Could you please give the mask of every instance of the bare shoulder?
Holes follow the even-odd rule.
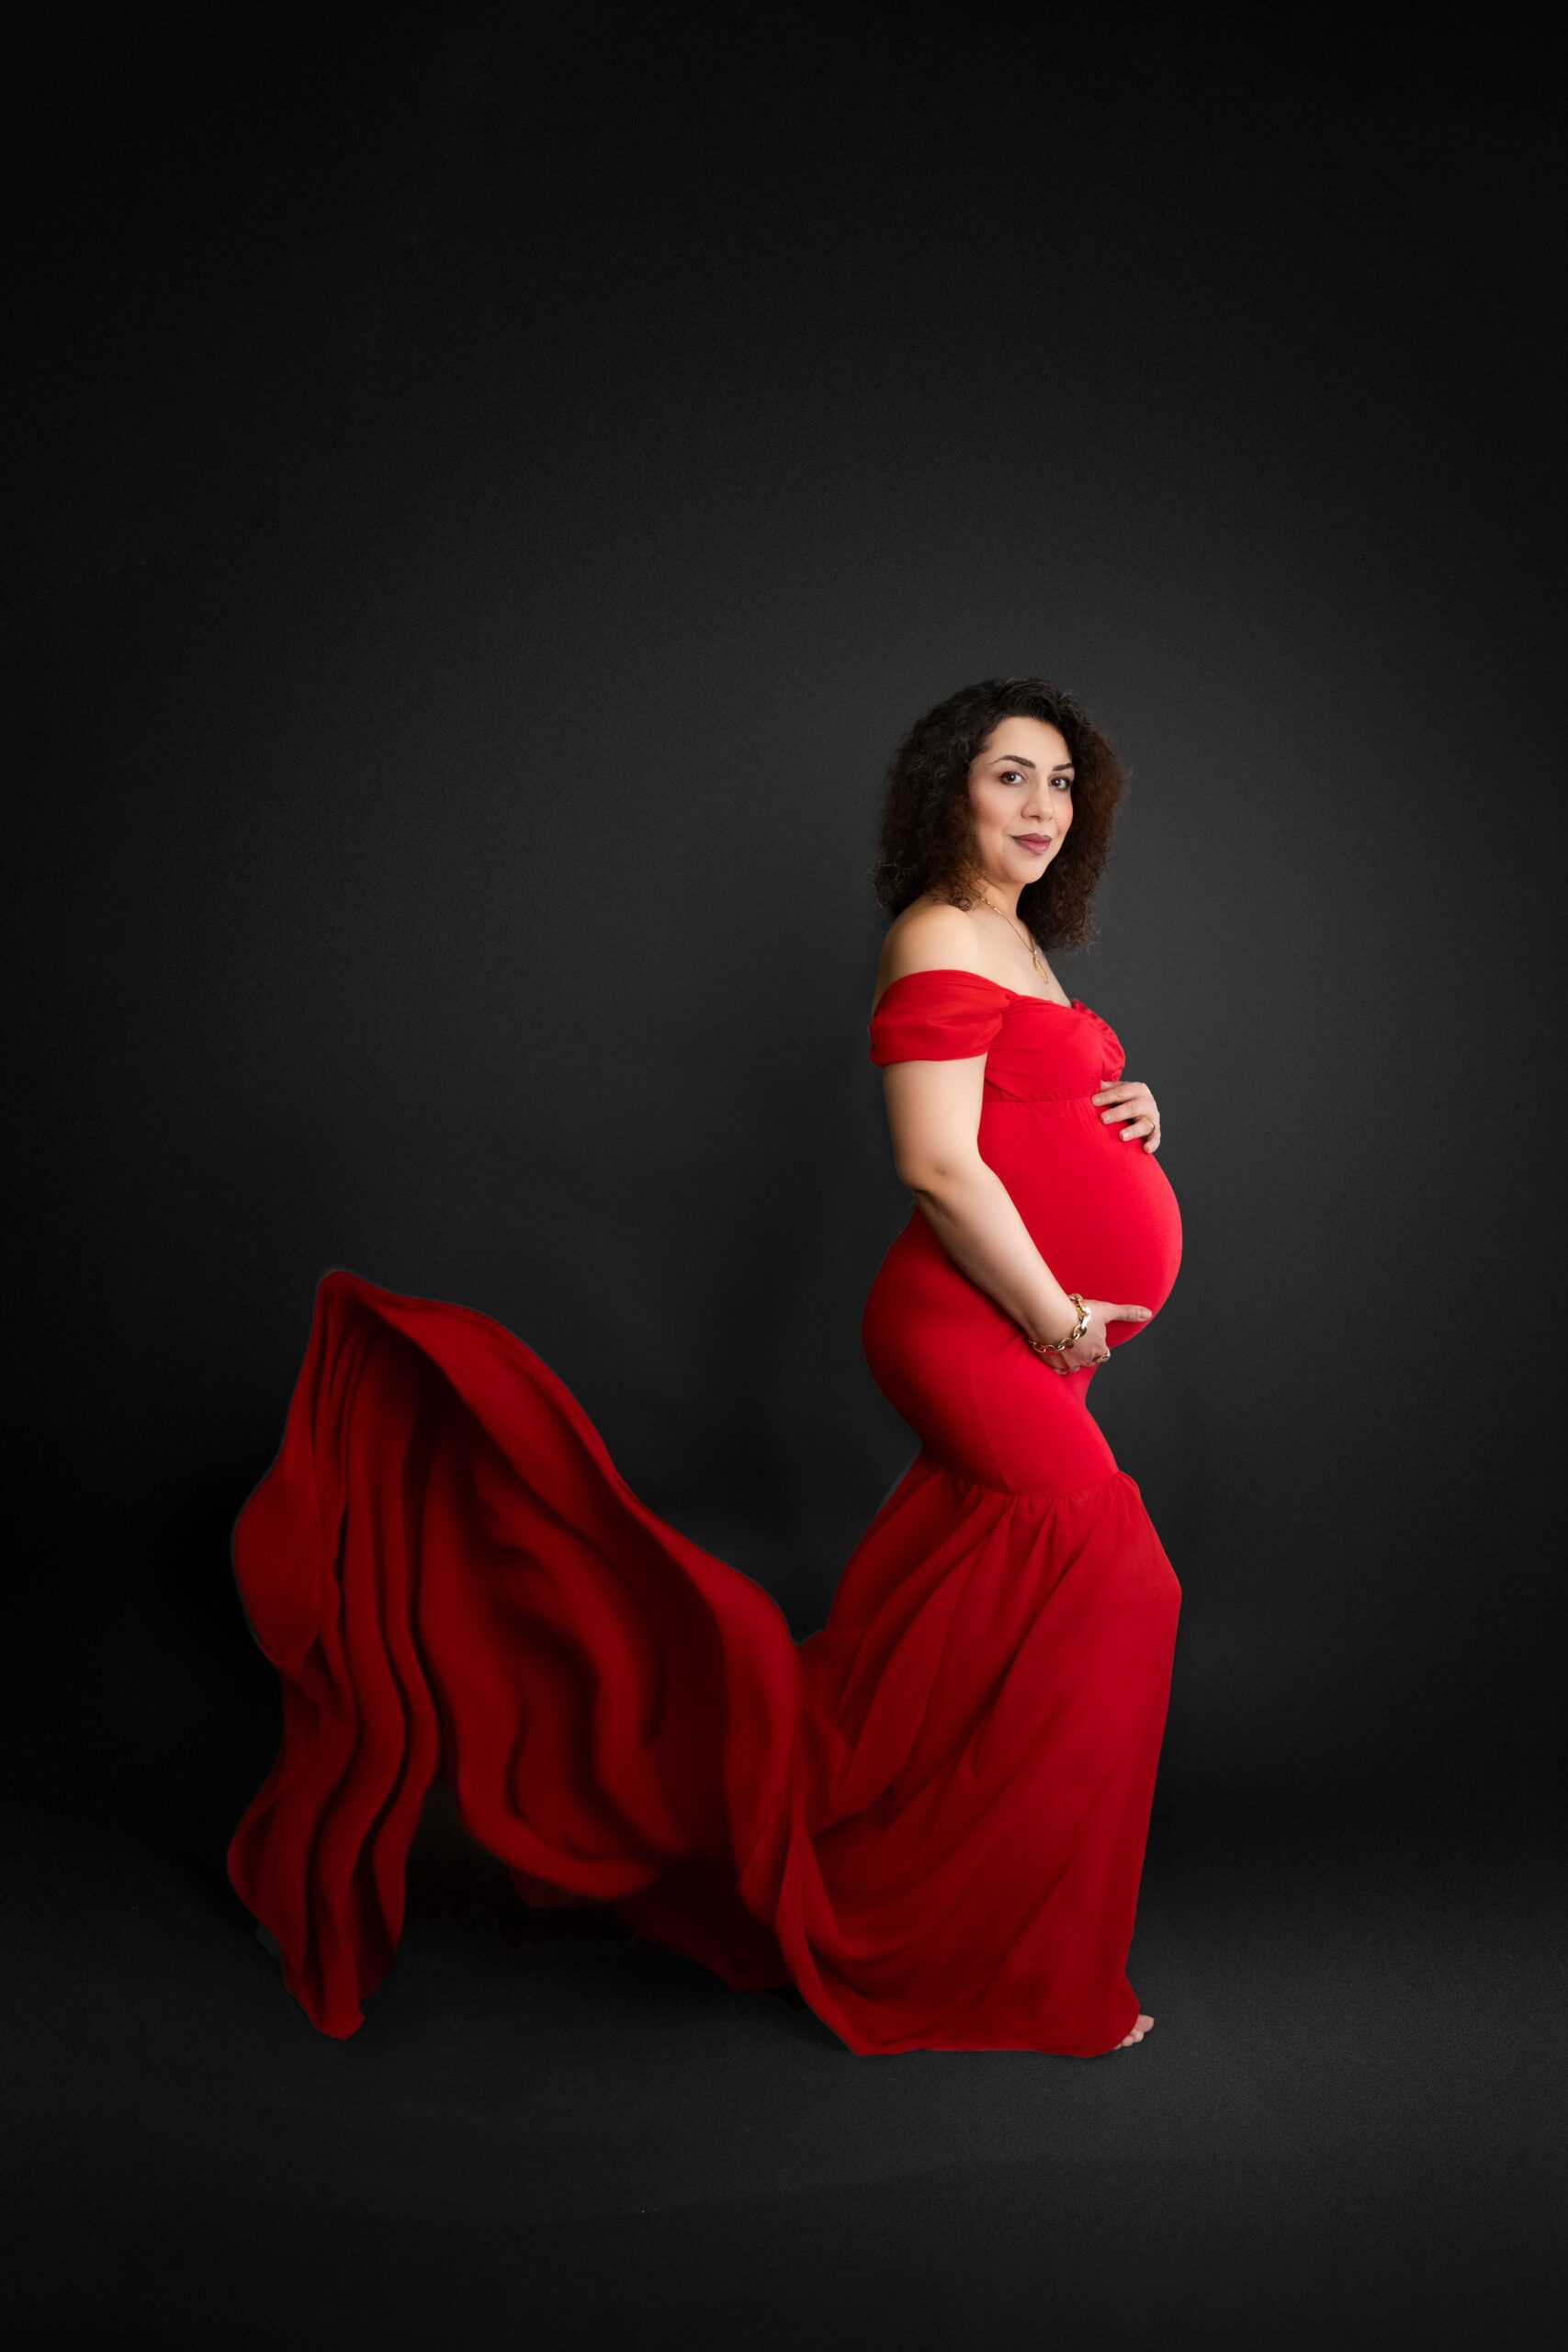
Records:
[[[961,969],[992,979],[976,922],[968,912],[943,900],[922,899],[912,903],[888,926],[876,971],[874,1002],[894,980],[918,971],[935,969]]]

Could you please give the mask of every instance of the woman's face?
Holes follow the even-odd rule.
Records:
[[[1073,765],[1065,738],[1055,726],[1028,717],[1012,717],[1000,721],[989,735],[969,771],[968,788],[980,867],[986,877],[998,886],[1024,886],[1041,877],[1060,850],[1073,819],[1072,798]]]

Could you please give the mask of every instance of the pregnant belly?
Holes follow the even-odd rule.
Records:
[[[1044,1367],[1010,1316],[958,1266],[918,1206],[884,1256],[865,1301],[861,1330],[867,1363],[880,1388],[935,1457],[964,1478],[1018,1493],[1064,1492],[1087,1486],[1116,1471],[1112,1452],[1084,1403],[1093,1367],[1062,1377]],[[1176,1197],[1156,1158],[1100,1124],[1091,1101],[1073,1100],[986,1105],[978,1139],[981,1155],[1003,1181],[1041,1254],[1066,1288],[1113,1305],[1142,1305],[1157,1314],[1174,1283],[1182,1245]],[[1111,1321],[1106,1335],[1113,1350],[1148,1326]]]
[[[1091,1101],[1076,1099],[1040,1103],[987,1103],[979,1136],[980,1154],[1002,1179],[1040,1252],[1064,1287],[1109,1303],[1142,1305],[1157,1313],[1174,1286],[1181,1252],[1181,1223],[1175,1193],[1156,1156],[1121,1138],[1121,1128],[1102,1123]],[[1108,1327],[1112,1346],[1132,1336],[1141,1326],[1123,1323]]]
[[[861,1329],[872,1376],[931,1453],[963,1477],[1017,1493],[1065,1492],[1105,1477],[1117,1468],[1110,1446],[1084,1405],[1092,1366],[1063,1378],[1044,1368],[1010,1317],[958,1266],[918,1206],[881,1261],[866,1299]],[[1100,1125],[1091,1102],[1075,1100],[986,1105],[978,1140],[981,1155],[1000,1177],[1044,1260],[1065,1288],[1112,1305],[1142,1305],[1156,1315],[1173,1287],[1182,1246],[1175,1193],[1155,1157]],[[1105,1329],[1112,1350],[1148,1327],[1143,1323],[1109,1322]]]

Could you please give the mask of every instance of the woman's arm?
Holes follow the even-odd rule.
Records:
[[[979,1155],[977,1139],[986,1057],[897,1063],[883,1069],[885,1094],[897,1172],[954,1261],[1017,1322],[1031,1340],[1056,1341],[1074,1327],[1078,1312],[1041,1254],[1002,1180]]]

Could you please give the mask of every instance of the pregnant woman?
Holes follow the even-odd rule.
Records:
[[[739,1990],[792,1985],[852,2052],[1018,2048],[1090,2056],[1137,2043],[1151,2027],[1125,1974],[1168,1693],[1180,1589],[1139,1497],[1087,1408],[1094,1372],[1158,1312],[1178,1272],[1180,1219],[1157,1161],[1158,1112],[1103,1019],[1058,987],[1044,951],[1084,941],[1122,780],[1111,748],[1074,698],[1030,679],[966,687],[916,722],[893,758],[874,882],[890,922],[870,1018],[870,1059],[881,1068],[896,1166],[916,1205],[882,1261],[863,1308],[863,1340],[873,1375],[920,1442],[849,1556],[822,1629],[799,1645],[765,1591],[660,1519],[626,1485],[571,1390],[516,1335],[470,1307],[392,1294],[341,1269],[323,1276],[277,1456],[235,1522],[232,1560],[248,1626],[282,1679],[283,1744],[228,1849],[228,1871],[312,2024],[345,2038],[391,1962],[403,1920],[405,1861],[429,1785],[444,1774],[463,1820],[532,1905],[605,1903],[638,1934],[694,1957]]]

